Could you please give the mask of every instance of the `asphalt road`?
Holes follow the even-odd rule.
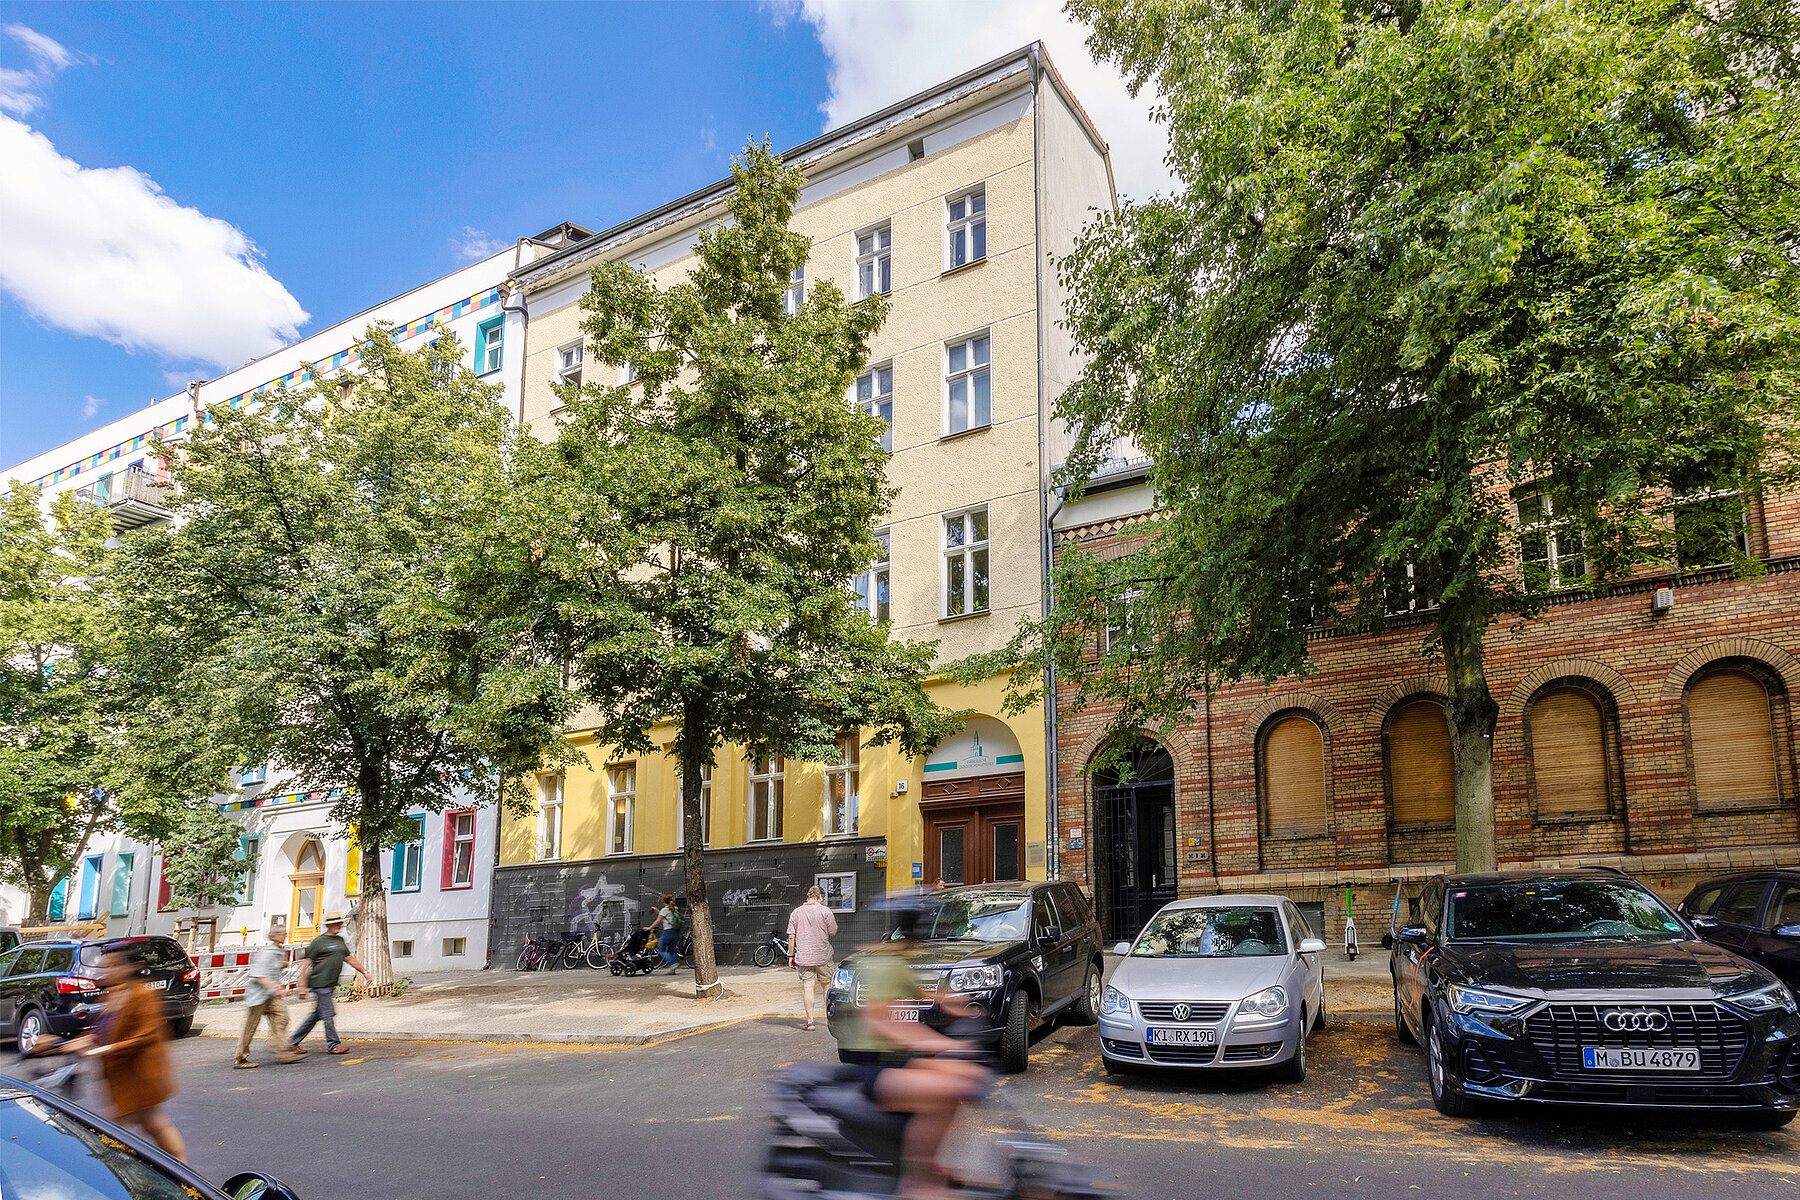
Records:
[[[230,1041],[212,1035],[186,1039],[175,1051],[182,1088],[171,1108],[197,1166],[214,1179],[251,1167],[273,1172],[309,1200],[530,1197],[739,1198],[751,1195],[763,1131],[762,1075],[777,1065],[833,1053],[825,1032],[803,1033],[794,1022],[757,1019],[651,1046],[627,1048],[364,1042],[339,1059],[316,1052],[299,1064],[233,1072]],[[1076,1149],[1098,1174],[1140,1200],[1185,1197],[1565,1197],[1632,1200],[1800,1194],[1800,1123],[1776,1134],[1754,1134],[1680,1117],[1552,1112],[1454,1122],[1430,1109],[1420,1057],[1397,1046],[1383,1024],[1332,1025],[1310,1043],[1310,1078],[1302,1085],[1270,1085],[1254,1077],[1110,1078],[1099,1068],[1093,1029],[1058,1029],[1037,1044],[1031,1073],[1007,1080],[1004,1091],[1027,1118]]]

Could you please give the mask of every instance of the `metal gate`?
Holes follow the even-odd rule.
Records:
[[[1159,908],[1177,898],[1178,862],[1172,761],[1166,751],[1148,742],[1135,747],[1124,765],[1095,774],[1095,814],[1100,852],[1097,857],[1100,914],[1108,940],[1132,938]]]

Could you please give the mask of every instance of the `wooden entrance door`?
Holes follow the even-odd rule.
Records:
[[[926,782],[921,799],[921,811],[925,825],[925,883],[930,884],[941,878],[950,885],[1024,879],[1024,778],[1022,772]]]
[[[295,872],[290,875],[292,894],[288,925],[288,939],[298,945],[303,945],[317,934],[320,928],[321,906],[324,890],[323,854],[316,841],[309,840],[303,847],[296,864]]]

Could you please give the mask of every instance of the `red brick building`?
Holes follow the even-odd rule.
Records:
[[[1791,698],[1800,690],[1800,496],[1745,503],[1743,547],[1764,565],[1764,575],[1738,580],[1729,568],[1645,574],[1599,592],[1560,596],[1541,620],[1494,625],[1487,636],[1487,674],[1499,710],[1494,771],[1499,855],[1504,865],[1611,865],[1624,868],[1675,900],[1702,877],[1736,866],[1800,863],[1800,757]],[[1193,719],[1165,740],[1146,732],[1126,785],[1086,769],[1099,749],[1105,712],[1066,712],[1070,689],[1059,690],[1056,737],[1058,871],[1091,887],[1113,937],[1175,896],[1251,890],[1287,893],[1338,941],[1349,891],[1365,949],[1384,931],[1397,886],[1409,893],[1454,860],[1453,799],[1442,673],[1420,653],[1427,617],[1406,616],[1376,635],[1313,631],[1310,650],[1316,670],[1304,679],[1244,682],[1195,699]],[[1124,553],[1140,539],[1151,499],[1140,472],[1121,471],[1055,514],[1055,552]]]

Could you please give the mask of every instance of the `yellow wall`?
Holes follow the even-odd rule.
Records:
[[[627,760],[637,764],[634,854],[671,853],[677,849],[679,810],[676,761],[672,752],[673,727],[667,729],[658,752],[620,758],[589,741],[577,743],[590,761],[565,771],[562,862],[604,857],[607,848],[605,767]],[[887,839],[889,888],[912,886],[911,863],[923,861],[923,824],[917,803],[923,786],[923,760],[902,755],[893,745],[863,749],[858,780],[859,818],[857,837]],[[1042,706],[1012,718],[999,716],[1004,679],[996,678],[968,688],[940,682],[929,686],[935,700],[947,709],[973,708],[1008,725],[1021,746],[1027,798],[1043,795],[1046,788]],[[740,748],[727,746],[719,750],[713,774],[711,849],[747,844],[749,768]],[[820,841],[824,834],[824,778],[821,764],[790,761],[785,765],[782,842]],[[501,862],[507,865],[532,862],[535,853],[536,816],[505,817],[501,832]],[[1046,841],[1045,807],[1027,801],[1025,819],[1028,844]],[[894,787],[902,778],[909,784],[905,795],[894,797]],[[1027,868],[1030,878],[1044,878],[1042,866]]]

